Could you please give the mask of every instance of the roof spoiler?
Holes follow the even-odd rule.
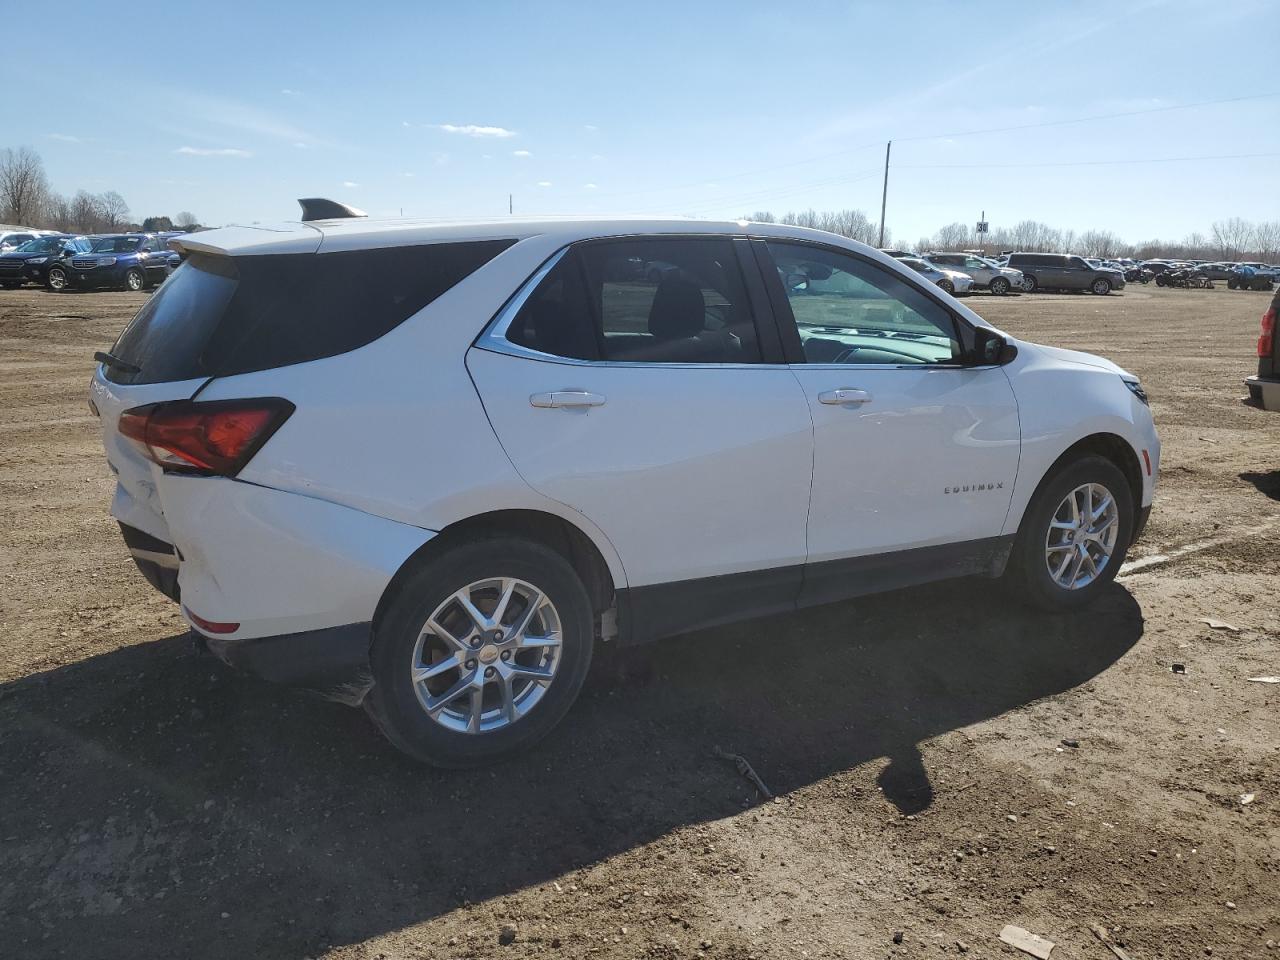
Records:
[[[298,202],[303,210],[301,220],[305,222],[322,220],[356,218],[367,217],[366,213],[360,210],[327,198],[299,198]]]

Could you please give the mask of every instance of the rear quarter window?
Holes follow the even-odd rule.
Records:
[[[379,339],[513,244],[514,239],[435,244],[332,253],[230,257],[193,253],[128,324],[111,352],[140,369],[136,374],[108,366],[105,375],[120,383],[153,383],[254,372],[342,354]]]

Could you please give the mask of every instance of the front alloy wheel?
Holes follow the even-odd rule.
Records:
[[[1091,289],[1092,293],[1096,295],[1105,295],[1109,294],[1112,288],[1110,282],[1104,278],[1099,278],[1092,282]]]
[[[1119,515],[1115,498],[1106,487],[1098,483],[1086,483],[1072,490],[1060,503],[1049,526],[1045,542],[1045,560],[1050,576],[1057,585],[1068,591],[1086,587],[1095,580],[1111,561],[1116,546],[1119,529]]]
[[[125,285],[128,290],[132,292],[139,292],[145,287],[145,277],[141,270],[132,267],[125,275]]]
[[[993,278],[989,286],[991,292],[996,295],[1003,295],[1007,294],[1010,288],[1010,283],[1008,279],[1002,276]]]
[[[1094,453],[1057,467],[1054,473],[1045,478],[1024,513],[1009,561],[1006,579],[1017,588],[1020,598],[1043,609],[1059,611],[1089,604],[1116,575],[1132,539],[1135,493],[1124,473],[1111,459]]]
[[[949,294],[954,294],[954,284],[948,279],[942,279],[937,282],[937,285],[944,291]]]
[[[47,284],[50,290],[56,292],[60,292],[66,289],[68,285],[68,281],[66,273],[64,269],[60,267],[54,267],[49,270],[47,280]]]

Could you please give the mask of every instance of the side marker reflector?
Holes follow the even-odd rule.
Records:
[[[1151,461],[1147,450],[1143,448],[1142,453],[1147,476],[1150,477],[1152,474],[1152,470]]]

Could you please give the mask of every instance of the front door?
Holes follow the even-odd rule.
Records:
[[[809,571],[804,589],[811,602],[849,593],[848,577],[867,576],[867,590],[952,573],[974,572],[999,544],[1018,466],[1020,435],[1016,403],[1008,378],[999,366],[975,367],[960,363],[965,332],[942,301],[910,279],[853,253],[801,242],[770,241],[765,245],[782,289],[775,289],[783,335],[798,352],[793,368],[809,403],[815,434],[813,490],[808,522]]]
[[[637,635],[657,635],[755,612],[789,609],[795,602],[803,567],[812,464],[812,427],[805,395],[775,346],[760,336],[733,240],[719,237],[641,238],[576,244],[527,286],[468,355],[467,363],[492,425],[518,472],[534,490],[579,512],[606,534],[620,555],[631,589]]]

